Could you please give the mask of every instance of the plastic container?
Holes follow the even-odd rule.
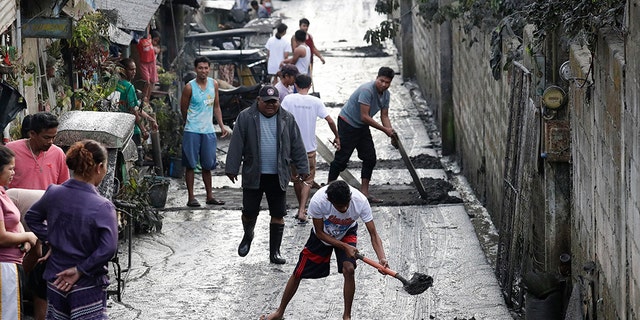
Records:
[[[165,207],[168,194],[168,191],[171,179],[167,177],[157,176],[145,176],[144,179],[148,183],[149,187],[148,192],[148,197],[149,203],[152,207],[157,208],[163,208]]]
[[[172,157],[169,160],[168,176],[175,178],[183,178],[184,174],[184,168],[182,165],[182,158],[176,157]]]

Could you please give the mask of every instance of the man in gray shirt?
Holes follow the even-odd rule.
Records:
[[[349,160],[354,150],[358,150],[358,157],[362,160],[361,179],[361,191],[368,199],[370,203],[380,203],[384,201],[369,195],[369,186],[372,173],[376,163],[376,154],[369,126],[379,130],[393,139],[394,133],[388,114],[390,95],[388,89],[394,76],[394,71],[387,67],[381,67],[375,80],[364,84],[357,88],[343,107],[338,118],[338,129],[341,146],[330,165],[328,182],[336,180],[341,172],[346,169]],[[372,118],[380,111],[380,123]]]

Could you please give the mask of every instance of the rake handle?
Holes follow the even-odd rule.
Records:
[[[397,277],[398,276],[397,272],[385,267],[379,263],[368,258],[359,253],[355,253],[355,257],[372,266],[379,270],[380,272],[384,273],[393,277]]]

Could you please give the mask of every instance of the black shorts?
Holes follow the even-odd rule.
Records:
[[[344,261],[350,261],[356,268],[356,262],[354,258],[349,258],[343,250],[326,245],[317,237],[312,229],[308,240],[299,256],[298,262],[292,274],[297,278],[306,278],[313,279],[327,277],[330,272],[330,261],[332,253],[335,249],[338,271],[341,274]],[[353,228],[349,229],[341,241],[355,247],[357,246],[357,223]]]
[[[26,287],[29,293],[32,295],[42,299],[47,299],[47,282],[43,279],[43,275],[46,268],[47,260],[36,264],[29,273],[27,277]],[[48,251],[49,247],[43,244],[42,247],[42,253],[44,257]]]
[[[35,265],[28,275],[27,280],[26,286],[28,291],[33,295],[39,298],[47,300],[47,282],[43,279],[43,275],[46,268],[46,260],[45,262],[41,262]]]

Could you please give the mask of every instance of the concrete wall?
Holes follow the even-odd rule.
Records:
[[[596,286],[597,297],[603,301],[597,305],[597,313],[608,318],[636,319],[640,308],[640,265],[639,259],[640,219],[638,206],[639,152],[640,123],[638,117],[638,103],[640,67],[633,59],[625,59],[625,56],[637,56],[640,52],[636,46],[627,46],[618,35],[605,33],[598,40],[598,46],[593,57],[580,48],[573,47],[571,52],[572,70],[576,71],[576,78],[588,78],[590,60],[593,59],[593,85],[580,88],[582,81],[576,81],[572,87],[572,148],[574,176],[574,200],[572,218],[573,226],[572,231],[575,274],[580,274],[582,265],[590,261],[596,262]],[[637,29],[628,36],[637,38],[639,34]]]
[[[582,265],[590,261],[595,262],[596,269],[595,280],[596,298],[603,299],[597,305],[597,315],[605,318],[636,319],[640,316],[640,207],[638,202],[640,175],[640,83],[640,65],[636,58],[629,59],[624,57],[638,57],[640,50],[636,43],[640,37],[640,16],[639,1],[629,1],[628,13],[629,31],[626,41],[617,34],[604,33],[599,39],[597,50],[593,56],[581,48],[573,47],[571,51],[572,69],[578,78],[588,77],[590,63],[593,58],[593,85],[580,88],[581,81],[576,81],[572,88],[572,144],[574,187],[574,200],[572,216],[572,243],[574,258],[574,274],[580,274]]]
[[[440,55],[439,26],[432,26],[427,29],[427,23],[420,17],[416,15],[417,9],[412,10],[413,20],[413,44],[415,56],[415,75],[425,97],[432,105],[437,106],[440,99]],[[413,0],[415,6],[416,0]]]
[[[627,272],[629,276],[624,280],[627,284],[626,299],[630,305],[626,310],[630,310],[627,319],[640,319],[640,202],[639,198],[640,192],[640,62],[637,57],[640,57],[640,48],[637,44],[640,39],[640,0],[627,1],[628,6],[627,10],[628,14],[629,32],[625,47],[625,56],[634,58],[626,59],[624,90],[625,94],[624,101],[624,107],[622,111],[622,139],[621,146],[622,158],[621,193],[622,203],[621,210],[625,219],[626,246],[620,249],[627,251]]]
[[[489,64],[490,54],[490,36],[476,31],[471,34],[463,33],[461,26],[454,22],[452,29],[453,33],[452,41],[453,51],[453,91],[456,143],[456,150],[462,166],[464,175],[473,186],[478,197],[484,204],[492,215],[495,224],[499,226],[503,194],[503,187],[504,165],[509,115],[509,83],[508,74],[504,72],[501,81],[493,80]],[[479,40],[469,47],[471,37]]]
[[[556,167],[572,174],[572,190],[569,196],[547,191],[541,195],[546,199],[531,197],[529,208],[540,208],[543,203],[547,206],[539,214],[547,214],[555,209],[548,207],[555,197],[564,196],[571,200],[570,225],[570,241],[573,281],[586,274],[582,267],[593,261],[596,270],[592,278],[588,277],[584,289],[589,289],[591,278],[595,296],[590,300],[597,314],[590,316],[607,319],[640,319],[640,147],[640,62],[634,58],[640,56],[640,0],[628,0],[627,18],[629,31],[627,37],[613,36],[600,36],[595,54],[574,46],[569,55],[575,78],[590,78],[591,82],[585,85],[579,80],[569,83],[569,103],[567,107],[571,125],[571,165]],[[503,72],[501,81],[494,81],[488,64],[490,52],[489,35],[477,32],[465,35],[459,25],[454,23],[451,28],[451,52],[456,155],[468,180],[493,217],[494,223],[499,226],[503,195],[503,177],[508,124],[510,88],[510,72]],[[412,19],[413,44],[415,51],[415,75],[425,95],[439,115],[442,98],[442,62],[441,31],[440,26],[428,26],[414,11]],[[538,86],[551,85],[534,81],[531,96],[533,103],[539,106]],[[545,164],[546,175],[541,176],[549,186],[550,179],[555,179],[554,172]],[[556,251],[546,249],[545,256],[536,259],[557,259]],[[564,224],[549,220],[545,228],[556,228]],[[470,47],[469,38],[479,40]],[[532,175],[529,181],[536,182],[536,177]],[[555,230],[559,235],[568,230]]]
[[[500,212],[505,141],[508,117],[508,80],[496,81],[492,78],[488,62],[490,53],[489,48],[489,35],[479,34],[472,35],[464,34],[460,26],[456,24],[452,24],[452,57],[441,55],[441,25],[430,25],[415,13],[418,9],[414,9],[412,14],[413,30],[413,46],[415,54],[415,61],[402,63],[415,65],[415,76],[426,98],[433,107],[439,121],[442,117],[441,102],[443,100],[441,84],[443,83],[441,65],[447,59],[452,59],[453,103],[456,153],[461,162],[465,175],[473,186],[478,196],[493,214]],[[462,42],[462,38],[478,37],[479,41],[469,48],[469,41]]]

